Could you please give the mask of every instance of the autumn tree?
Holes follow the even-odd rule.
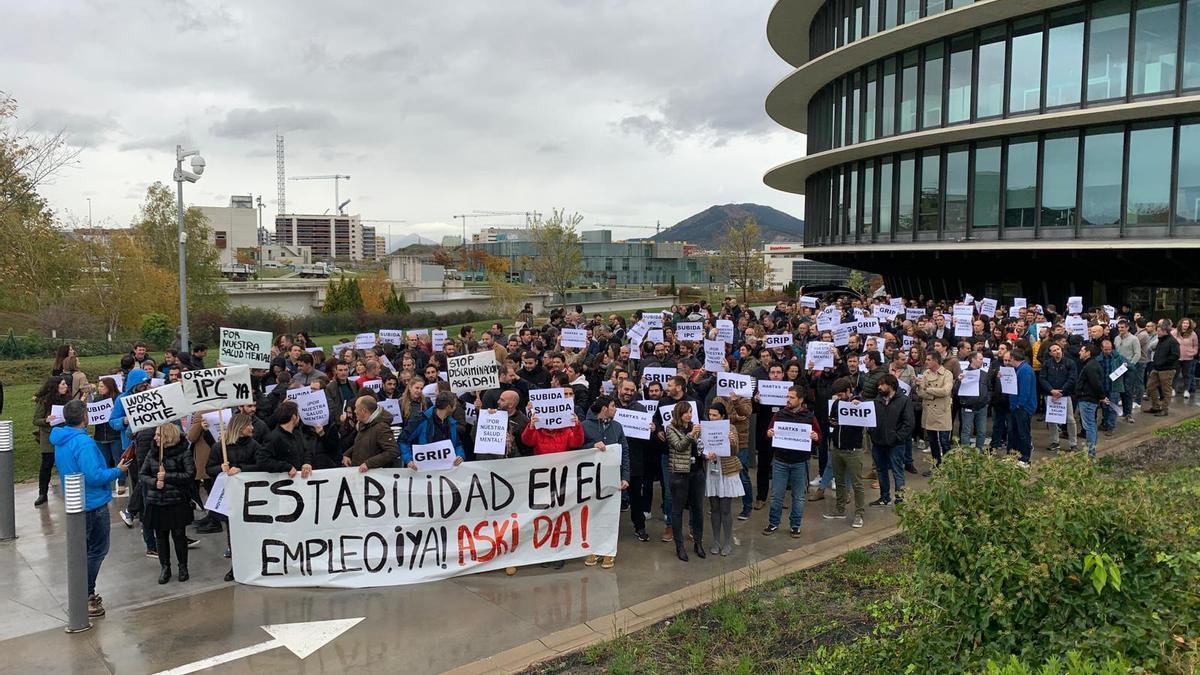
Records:
[[[732,285],[742,290],[742,302],[747,302],[749,291],[766,284],[769,270],[762,250],[763,242],[760,229],[755,219],[746,218],[729,227],[725,235],[721,238],[718,252],[710,261],[711,269],[715,274],[727,277]]]
[[[508,259],[485,254],[482,263],[485,273],[485,280],[488,286],[492,312],[498,316],[508,316],[516,313],[525,294],[522,286],[511,282],[509,278],[509,271],[510,267]]]
[[[531,264],[536,284],[557,294],[561,306],[565,306],[567,292],[582,274],[582,250],[580,236],[576,228],[583,221],[583,216],[577,213],[566,215],[565,210],[553,209],[551,217],[544,219],[538,214],[531,215],[529,231],[537,256]]]
[[[176,277],[166,270],[145,260],[142,247],[134,236],[123,232],[115,232],[107,237],[98,237],[80,243],[79,249],[81,264],[78,277],[78,285],[82,292],[84,307],[103,320],[108,335],[116,335],[121,328],[132,329],[140,324],[144,315],[156,312],[178,322],[178,299],[174,294],[163,292],[145,292],[145,289],[168,289],[176,287]]]
[[[384,270],[375,270],[359,278],[364,309],[370,312],[384,312],[390,295],[394,293],[391,282]]]
[[[143,248],[145,260],[165,270],[177,278],[179,268],[177,210],[175,195],[170,188],[159,181],[149,187],[138,217],[133,224],[135,235]],[[189,307],[201,309],[223,309],[226,304],[226,296],[220,286],[219,253],[209,240],[210,231],[205,215],[195,206],[184,211],[184,224],[186,236],[186,274],[189,296]]]

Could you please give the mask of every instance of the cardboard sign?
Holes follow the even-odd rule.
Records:
[[[856,322],[855,327],[856,332],[860,335],[873,334],[879,334],[880,332],[879,318],[867,316],[860,319]]]
[[[476,455],[494,455],[505,456],[507,449],[507,428],[509,416],[508,412],[503,410],[490,411],[485,409],[478,412],[474,451]]]
[[[299,409],[299,415],[302,422],[309,426],[323,426],[327,424],[330,418],[330,413],[324,390],[313,390],[307,386],[295,389],[289,389],[286,395],[288,400],[295,401]]]
[[[222,367],[182,371],[180,380],[187,403],[191,411],[209,411],[239,405],[247,405],[255,402],[251,388],[250,367],[245,365],[235,365]]]
[[[980,394],[980,381],[983,370],[972,370],[962,369],[962,379],[960,380],[959,393],[959,397],[978,397]]]
[[[876,407],[872,401],[857,403],[846,401],[838,401],[837,406],[838,423],[844,426],[871,428],[876,427]]]
[[[494,349],[486,351],[449,357],[448,362],[447,378],[452,392],[459,393],[499,388],[498,368]]]
[[[800,298],[799,302],[802,307],[817,308],[819,300],[817,297],[804,295]]]
[[[381,329],[379,332],[379,342],[382,344],[390,344],[398,346],[403,346],[404,344],[403,331],[398,329]]]
[[[683,341],[698,342],[704,339],[703,322],[681,322],[676,325],[676,336],[679,341]]]
[[[1067,303],[1068,314],[1081,314],[1083,311],[1083,305],[1082,296],[1069,296]]]
[[[447,337],[447,331],[443,330],[438,330],[434,329],[431,334],[432,346],[432,350],[437,353],[444,353],[444,347]]]
[[[1018,382],[1015,367],[1000,366],[998,370],[998,377],[1001,389],[1001,393],[1008,395],[1018,395]]]
[[[779,381],[769,380],[758,380],[757,383],[759,402],[764,405],[769,406],[777,406],[781,407],[786,406],[788,390],[793,386],[792,382],[784,380]]]
[[[573,328],[563,328],[561,332],[561,346],[565,348],[580,349],[586,349],[588,345],[586,330]]]
[[[778,421],[772,427],[774,434],[772,440],[772,448],[788,449],[807,452],[811,452],[812,436],[812,425],[800,423]]]
[[[1066,424],[1071,403],[1071,397],[1063,396],[1056,400],[1051,396],[1045,396],[1046,402],[1045,422],[1049,424]]]
[[[812,363],[812,369],[817,370],[830,369],[834,367],[834,360],[835,344],[826,342],[809,342],[807,349],[807,360]]]
[[[905,316],[906,320],[917,321],[927,316],[926,311],[922,308],[905,308]]]
[[[717,396],[728,397],[731,393],[735,393],[739,396],[744,397],[749,397],[753,396],[755,379],[750,376],[733,373],[720,373],[716,375],[717,383]]]
[[[670,423],[674,416],[674,409],[681,403],[673,404],[660,404],[658,408],[663,422],[664,426]],[[699,418],[697,405],[695,401],[688,400],[688,403],[692,411],[692,419],[693,423],[697,422]]]
[[[642,386],[647,386],[652,382],[657,382],[661,384],[665,390],[666,384],[669,380],[677,375],[677,370],[673,368],[657,367],[647,367],[643,370],[642,377]]]
[[[711,372],[723,372],[725,369],[724,361],[725,355],[725,343],[720,340],[706,340],[704,342],[704,370]]]
[[[734,323],[730,320],[721,319],[716,321],[717,335],[718,339],[728,344],[734,344]]]
[[[218,362],[224,365],[246,365],[253,368],[268,369],[270,365],[270,359],[273,337],[270,332],[220,327]]]
[[[360,333],[355,336],[354,345],[356,349],[361,350],[372,349],[376,344],[376,337],[374,333]]]
[[[115,399],[111,398],[104,398],[87,403],[87,416],[89,425],[107,424],[111,417],[111,414],[115,404]]]
[[[177,420],[188,415],[192,412],[188,405],[181,383],[177,382],[165,386],[127,395],[122,400],[126,423],[131,433]]]
[[[451,440],[443,440],[425,444],[413,444],[412,449],[412,460],[416,465],[418,471],[442,471],[454,468],[457,456]]]
[[[553,429],[568,428],[573,426],[572,417],[574,410],[573,403],[567,399],[561,388],[535,389],[529,392],[529,400],[532,407],[532,417],[536,417],[536,429]]]
[[[1128,370],[1127,365],[1123,363],[1111,373],[1108,376],[1111,381],[1115,382],[1123,376]]]
[[[726,420],[708,421],[700,421],[701,435],[701,441],[704,451],[714,453],[719,457],[726,457],[731,456],[731,451],[729,435],[730,421]]]
[[[793,345],[793,337],[791,333],[784,333],[782,334],[772,334],[764,336],[764,345],[769,349],[789,347]]]
[[[640,411],[618,408],[614,418],[621,426],[626,437],[644,440],[650,440],[650,428],[654,414],[652,410]]]

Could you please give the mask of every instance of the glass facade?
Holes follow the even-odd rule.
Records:
[[[891,28],[970,4],[975,0],[828,0],[816,13],[809,30],[810,58],[816,58],[825,53]]]
[[[812,97],[807,108],[809,154],[875,139],[982,120],[1101,105],[1116,105],[1146,98],[1200,93],[1200,0],[1092,0],[952,35],[867,65],[832,80]],[[847,27],[857,26],[857,7],[881,13],[875,26],[886,26],[889,6],[914,20],[929,14],[929,0],[855,3],[826,2],[821,12],[845,6]],[[946,10],[961,5],[961,0],[945,3]]]
[[[816,245],[876,241],[956,240],[961,238],[994,239],[1137,236],[1200,235],[1200,118],[1182,118],[1070,129],[934,147],[855,162],[814,173],[806,183],[806,242]]]

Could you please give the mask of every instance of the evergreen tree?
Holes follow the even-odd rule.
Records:
[[[341,309],[343,293],[343,285],[340,279],[336,285],[332,278],[327,281],[326,298],[322,309],[323,313],[335,313]]]
[[[351,278],[346,284],[342,299],[344,304],[341,309],[353,311],[357,310],[360,311],[364,309],[364,302],[359,284],[357,278]]]

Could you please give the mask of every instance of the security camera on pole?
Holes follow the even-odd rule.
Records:
[[[176,146],[177,165],[174,174],[174,180],[177,184],[177,220],[179,255],[180,332],[180,352],[186,354],[190,352],[189,347],[186,281],[186,233],[184,223],[183,182],[195,183],[199,180],[205,169],[205,161],[199,154],[198,150],[184,150],[182,146]],[[191,156],[191,172],[183,170],[183,160]]]

